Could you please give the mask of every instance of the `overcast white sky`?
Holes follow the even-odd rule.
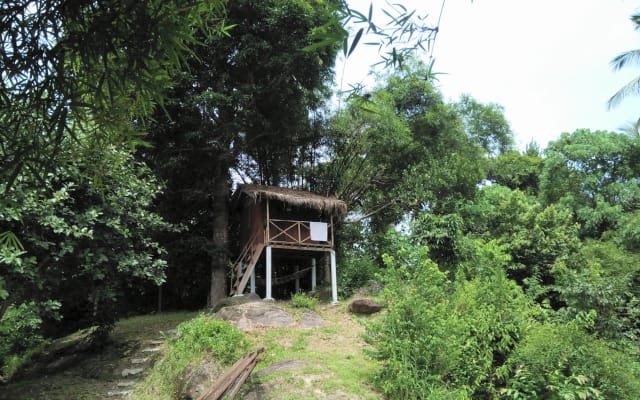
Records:
[[[448,100],[455,101],[461,93],[468,93],[480,101],[497,103],[505,107],[505,114],[515,132],[517,145],[522,148],[533,139],[543,148],[563,132],[571,132],[579,128],[616,130],[640,118],[640,98],[629,98],[614,110],[606,111],[606,100],[622,85],[640,73],[640,66],[619,72],[613,72],[609,65],[610,60],[621,52],[640,47],[640,32],[635,32],[629,16],[640,7],[640,1],[622,0],[473,0],[446,0],[434,52],[435,70],[447,74],[439,76],[439,87]],[[348,61],[344,82],[363,82],[374,54],[366,46],[360,46]],[[436,22],[443,0],[400,1],[409,8],[418,8],[424,14],[428,13],[430,22]],[[351,5],[367,14],[369,1],[350,0]],[[374,7],[384,7],[384,1],[374,0]],[[338,66],[338,82],[341,70]]]

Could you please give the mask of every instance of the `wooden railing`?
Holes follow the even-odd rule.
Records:
[[[311,221],[306,221],[270,219],[266,233],[266,244],[289,245],[307,247],[333,247],[333,229],[332,224],[327,222],[327,240],[311,240]]]

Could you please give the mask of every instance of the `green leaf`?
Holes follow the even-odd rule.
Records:
[[[347,56],[348,57],[352,54],[356,47],[363,34],[364,28],[361,28],[356,34],[350,48],[348,53]]]
[[[0,233],[0,245],[5,248],[16,250],[24,251],[25,250],[21,242],[14,233],[8,231]]]

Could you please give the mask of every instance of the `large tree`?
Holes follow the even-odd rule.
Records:
[[[331,69],[335,56],[335,46],[323,46],[311,51],[301,50],[312,43],[312,34],[317,29],[342,29],[339,25],[327,25],[333,18],[334,7],[324,2],[293,0],[241,0],[229,4],[227,12],[228,22],[235,25],[228,38],[204,40],[205,45],[198,48],[172,91],[164,111],[157,113],[150,139],[155,148],[144,150],[143,156],[169,184],[159,208],[171,221],[186,224],[190,230],[172,243],[173,273],[203,281],[206,266],[210,271],[209,302],[225,296],[225,276],[228,263],[229,199],[232,187],[231,171],[237,178],[268,184],[278,184],[291,175],[287,171],[300,155],[300,149],[314,139],[310,114],[328,94],[326,85],[333,78]],[[183,282],[194,287],[203,287],[196,282]],[[187,265],[193,266],[193,270],[186,272]]]

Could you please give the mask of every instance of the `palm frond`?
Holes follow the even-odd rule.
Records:
[[[640,13],[634,13],[630,18],[630,19],[634,24],[634,29],[638,31],[640,31]]]
[[[610,63],[611,66],[614,71],[617,71],[623,68],[629,64],[633,64],[640,65],[640,49],[635,49],[620,54],[613,59]]]
[[[607,102],[607,109],[611,109],[619,104],[622,100],[631,95],[640,95],[640,77],[637,77],[632,80],[626,84],[613,95]]]

